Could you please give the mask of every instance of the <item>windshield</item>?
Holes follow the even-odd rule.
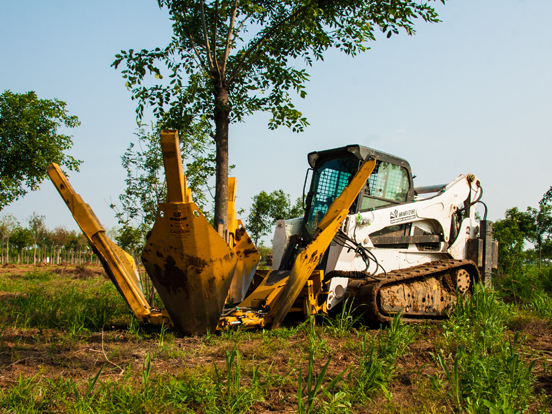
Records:
[[[408,172],[404,167],[386,162],[378,160],[373,172],[368,179],[362,199],[360,211],[366,211],[381,207],[387,206],[391,204],[396,204],[405,203],[409,188]]]
[[[353,176],[358,169],[359,160],[351,157],[350,158],[334,159],[326,161],[314,171],[313,180],[311,191],[313,195],[310,207],[306,213],[306,220],[305,227],[308,233],[312,236],[322,218],[328,210],[332,202],[340,195],[343,190],[350,182]]]

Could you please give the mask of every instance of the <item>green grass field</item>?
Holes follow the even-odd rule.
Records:
[[[140,326],[112,284],[100,271],[86,273],[50,267],[34,268],[3,268],[0,278],[0,413],[305,413],[498,413],[549,412],[552,407],[552,310],[552,300],[544,293],[533,294],[530,301],[523,304],[505,304],[495,292],[477,288],[472,298],[461,298],[449,320],[439,325],[404,325],[398,316],[391,325],[376,329],[362,326],[347,311],[335,319],[314,323],[314,319],[277,330],[235,330],[213,333],[200,337],[183,337],[163,327]]]

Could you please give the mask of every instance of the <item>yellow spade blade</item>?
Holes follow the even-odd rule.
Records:
[[[234,250],[238,259],[235,272],[229,290],[229,296],[233,301],[234,305],[240,302],[244,299],[261,257],[256,247],[247,233],[245,228],[241,220],[237,220],[237,227],[235,231],[235,243]]]
[[[214,332],[223,308],[237,260],[236,255],[205,218],[195,203],[164,203],[159,205],[158,216],[146,243],[142,256],[142,261],[158,292],[176,328],[186,335],[200,335],[209,331]]]
[[[283,293],[273,322],[272,329],[278,328],[280,324],[292,306],[305,284],[316,267],[349,212],[350,207],[358,195],[375,166],[377,160],[367,160],[357,172],[349,184],[342,192],[338,198],[334,200],[327,212],[319,224],[318,229],[311,243],[297,256],[288,281]]]
[[[159,205],[157,217],[153,228],[148,237],[142,256],[143,262],[176,328],[186,335],[204,334],[209,330],[214,333],[221,314],[238,258],[233,250],[208,222],[196,204],[189,199],[182,170],[182,163],[178,138],[176,131],[162,131],[161,139],[168,193],[167,202]]]
[[[76,194],[71,185],[57,164],[53,163],[47,167],[49,176],[71,212],[74,218],[98,256],[106,272],[139,320],[148,320],[155,323],[170,323],[167,317],[162,315],[158,312],[153,313],[143,294],[136,267],[133,258],[108,238],[103,227],[88,204],[85,204],[80,195]]]
[[[348,213],[348,209],[341,211],[327,227],[300,253],[296,259],[287,283],[285,287],[273,322],[272,329],[278,328],[283,319],[287,314],[312,273],[315,269],[323,255]]]

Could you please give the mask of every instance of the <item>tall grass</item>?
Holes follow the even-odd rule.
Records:
[[[517,302],[529,303],[534,295],[542,292],[552,296],[552,265],[544,266],[540,268],[534,265],[528,265],[522,267],[519,272],[505,275],[494,275],[493,282],[501,296],[505,297],[509,297],[513,299]]]
[[[253,370],[250,386],[245,385],[240,352],[235,348],[231,351],[225,351],[226,372],[222,372],[215,366],[215,375],[213,382],[216,400],[214,413],[243,413],[248,412],[252,405],[258,401],[262,401],[258,380],[258,368]]]
[[[459,296],[450,319],[444,323],[445,349],[452,351],[453,355],[450,359],[442,349],[435,357],[444,375],[444,383],[448,384],[447,394],[451,401],[463,411],[469,413],[493,413],[497,412],[520,413],[527,409],[532,397],[532,386],[534,379],[532,373],[533,363],[527,364],[520,359],[519,352],[520,339],[518,334],[509,340],[506,331],[506,325],[515,313],[515,309],[498,299],[495,292],[477,284],[472,296]],[[444,387],[438,374],[432,380],[438,388]]]
[[[254,403],[262,400],[262,387],[258,384],[255,372],[252,379],[244,378],[240,355],[236,349],[226,354],[226,367],[222,370],[217,368],[212,376],[199,374],[191,372],[178,378],[166,375],[157,376],[153,370],[150,353],[145,359],[140,378],[134,375],[132,370],[127,370],[124,376],[114,381],[110,379],[100,380],[103,365],[91,378],[78,382],[73,379],[60,377],[56,379],[34,377],[20,380],[8,389],[0,389],[0,411],[10,413],[39,413],[52,412],[75,413],[164,413],[168,412],[189,413],[199,412],[212,414],[249,412]]]
[[[353,310],[353,300],[346,299],[343,303],[340,311],[333,317],[326,317],[324,321],[325,323],[325,330],[331,335],[336,338],[349,337],[354,331],[354,327],[358,324],[363,315],[358,312],[358,307]]]
[[[531,299],[530,305],[528,307],[529,311],[533,312],[537,317],[548,319],[552,319],[552,298],[544,292],[540,291],[534,293]]]
[[[303,374],[302,369],[298,377],[297,406],[297,412],[300,414],[309,414],[315,412],[319,412],[319,405],[323,405],[322,396],[330,397],[330,403],[333,409],[340,408],[339,404],[335,404],[336,397],[329,393],[343,377],[347,369],[346,369],[329,381],[325,387],[324,382],[328,368],[331,362],[331,356],[317,375],[314,371],[315,349],[311,348],[309,355],[309,360],[307,370],[307,376],[306,381],[303,385]],[[341,403],[342,398],[338,398],[338,403],[347,408],[348,405]]]
[[[107,283],[96,284],[70,283],[63,285],[58,285],[56,289],[46,289],[42,282],[51,280],[54,275],[44,272],[27,273],[23,278],[35,282],[26,286],[24,293],[7,298],[4,303],[3,317],[17,328],[60,329],[73,336],[90,331],[98,331],[123,318],[128,322],[130,313],[126,304],[112,285]]]

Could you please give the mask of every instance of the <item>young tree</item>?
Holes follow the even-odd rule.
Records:
[[[140,128],[137,134],[138,140],[137,144],[131,143],[127,150],[121,158],[127,174],[125,192],[119,196],[120,205],[111,204],[111,208],[115,211],[120,225],[127,234],[132,229],[141,241],[152,227],[156,217],[158,204],[165,201],[166,191],[162,152],[159,143],[159,131],[154,128],[148,132],[144,128]],[[195,124],[193,129],[189,129],[189,134],[181,139],[181,151],[185,168],[187,184],[192,189],[194,201],[202,208],[206,206],[207,199],[205,194],[209,191],[208,180],[214,173],[215,163],[211,140],[206,132],[209,123]]]
[[[72,230],[73,231],[70,231],[68,236],[67,241],[64,247],[68,253],[69,251],[71,255],[68,263],[74,264],[75,263],[74,256],[76,249],[77,251],[78,243],[78,235],[76,231]]]
[[[524,246],[526,233],[527,221],[524,213],[519,211],[517,207],[506,210],[505,219],[497,220],[493,223],[493,228],[494,238],[499,242],[498,263],[498,271],[500,275],[513,274],[519,274],[523,265],[524,257]]]
[[[41,239],[46,229],[45,224],[45,216],[34,213],[28,218],[28,229],[29,229],[33,244],[33,264],[37,264],[37,259],[36,255],[38,246]]]
[[[66,245],[69,240],[70,233],[65,226],[57,226],[52,233],[52,239],[56,249],[56,264],[60,264],[60,257],[62,248]]]
[[[69,115],[66,109],[66,103],[59,100],[38,99],[34,92],[19,94],[6,90],[0,96],[0,210],[8,204],[25,195],[29,189],[35,191],[47,175],[46,168],[49,163],[55,162],[68,169],[78,171],[78,166],[82,162],[63,152],[72,147],[72,136],[58,134],[57,130],[61,127],[73,128],[80,125],[77,117]]]
[[[541,266],[542,260],[543,245],[544,245],[550,242],[550,238],[552,234],[552,205],[543,203],[539,203],[538,208],[527,207],[526,217],[525,238],[535,246],[538,252],[538,259],[539,267]]]
[[[298,217],[302,217],[304,214],[302,207],[301,199],[298,199],[292,207],[290,200],[290,196],[281,190],[276,190],[269,194],[263,191],[256,195],[252,198],[253,202],[247,222],[247,229],[255,244],[257,245],[260,238],[267,235],[272,227],[278,220]]]
[[[131,226],[127,226],[123,225],[115,239],[115,240],[120,247],[125,250],[136,260],[137,252],[143,248],[143,242],[144,236],[143,232],[138,229]]]
[[[173,38],[167,47],[136,52],[132,49],[117,54],[112,65],[117,68],[123,61],[127,68],[122,71],[127,87],[138,102],[137,115],[140,120],[147,105],[151,106],[162,126],[183,131],[199,117],[209,117],[213,124],[216,157],[215,228],[221,223],[226,228],[228,199],[229,137],[229,123],[243,121],[244,117],[257,111],[265,111],[273,114],[268,125],[271,130],[285,124],[294,131],[301,131],[308,123],[292,102],[290,92],[294,91],[302,98],[306,97],[305,84],[309,76],[304,69],[295,69],[299,58],[311,67],[313,60],[322,60],[327,49],[334,48],[353,56],[370,48],[365,43],[374,39],[377,28],[389,36],[403,28],[409,36],[414,33],[413,20],[419,18],[427,22],[438,22],[438,16],[429,1],[419,2],[411,0],[284,0],[249,1],[235,0],[158,0],[159,7],[167,7],[173,24]],[[147,73],[163,80],[163,73],[168,73],[169,81],[151,85]],[[159,61],[165,67],[164,71],[157,66]]]
[[[13,215],[9,214],[3,214],[0,218],[0,237],[5,244],[6,247],[5,252],[5,263],[10,263],[9,256],[9,245],[10,239],[15,229],[19,226],[19,222],[17,220]]]
[[[33,239],[32,241],[31,232],[28,228],[22,227],[19,224],[14,230],[10,239],[12,245],[18,253],[18,263],[22,263],[24,261],[24,257],[21,256],[24,255],[24,249],[32,245]]]

